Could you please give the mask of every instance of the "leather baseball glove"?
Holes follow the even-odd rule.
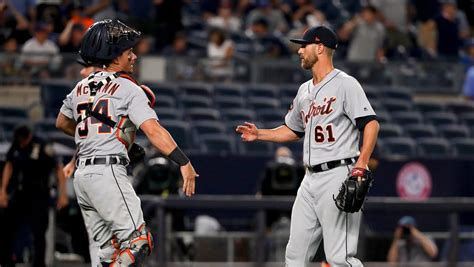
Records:
[[[361,208],[365,200],[367,194],[373,182],[372,172],[369,170],[361,168],[354,168],[351,172],[350,176],[343,182],[340,188],[339,193],[336,197],[332,196],[338,209],[342,211],[351,213],[358,212]]]

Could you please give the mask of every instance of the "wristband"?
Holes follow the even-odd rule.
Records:
[[[189,161],[189,160],[185,154],[183,153],[179,147],[176,147],[168,156],[168,158],[175,162],[180,166],[182,166],[186,165]]]

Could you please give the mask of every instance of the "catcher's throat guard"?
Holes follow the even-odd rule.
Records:
[[[352,213],[357,212],[361,209],[364,202],[367,194],[373,182],[373,178],[372,173],[370,170],[359,168],[354,168],[351,172],[350,176],[343,182],[336,197],[332,196],[338,209],[344,212],[348,212]]]

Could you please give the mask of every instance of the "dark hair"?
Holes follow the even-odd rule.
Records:
[[[220,46],[223,42],[224,43],[226,37],[224,31],[218,28],[214,28],[210,30],[209,34],[209,38],[213,36],[211,35],[217,34],[218,38],[218,43]]]
[[[254,25],[261,25],[267,28],[269,27],[269,23],[268,20],[262,17],[258,18],[251,24]]]
[[[377,13],[377,8],[375,6],[371,5],[368,5],[362,8],[364,9],[361,10],[365,11],[365,10],[369,11],[373,13]]]
[[[13,135],[13,143],[16,145],[18,145],[20,141],[27,139],[31,134],[32,132],[29,126],[25,125],[21,125],[16,128],[15,129]]]

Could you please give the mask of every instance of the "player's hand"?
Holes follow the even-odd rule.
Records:
[[[183,192],[184,192],[186,196],[190,197],[191,196],[195,193],[195,181],[196,177],[199,177],[191,163],[192,162],[188,162],[187,164],[180,167],[180,169],[183,179]]]
[[[354,168],[369,169],[368,167],[368,163],[364,162],[361,162],[360,159],[359,157],[359,161],[358,159],[354,166]]]
[[[75,165],[74,161],[70,161],[70,162],[66,164],[63,168],[63,172],[66,178],[67,177],[71,177],[75,169]]]
[[[238,125],[236,129],[236,132],[240,133],[243,141],[248,142],[254,141],[257,139],[258,135],[258,130],[254,123],[245,122],[244,125]]]
[[[57,209],[59,210],[65,207],[69,204],[69,199],[67,195],[68,194],[60,194],[57,201]]]
[[[1,208],[5,208],[8,207],[8,194],[6,192],[0,191],[0,206]]]

